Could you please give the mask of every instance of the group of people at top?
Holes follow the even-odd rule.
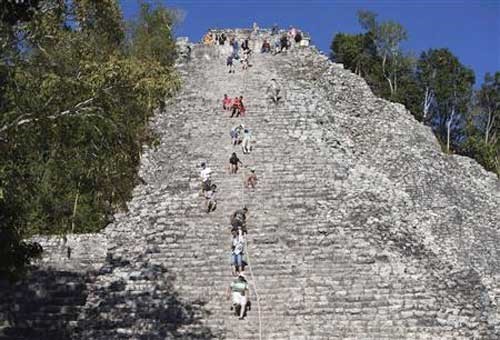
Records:
[[[276,25],[272,27],[271,35],[274,36],[272,43],[266,39],[262,44],[261,49],[261,53],[270,53],[277,54],[281,52],[286,51],[291,48],[294,44],[299,45],[303,39],[303,35],[301,31],[292,26],[291,25],[287,33],[280,34],[278,27]]]
[[[202,41],[204,45],[216,45],[214,44],[224,45],[227,39],[227,37],[225,33],[219,33],[207,32],[203,38]]]
[[[250,35],[245,39],[239,42],[234,36],[229,37],[223,32],[208,32],[203,38],[203,44],[208,45],[225,45],[228,40],[232,52],[227,56],[226,63],[230,73],[235,73],[235,61],[240,61],[242,66],[242,70],[246,70],[251,66],[250,61],[250,57],[253,52],[249,45]],[[279,29],[277,25],[274,25],[271,30],[271,38],[264,40],[260,48],[261,53],[270,53],[277,54],[286,51],[295,45],[301,45],[303,41],[305,46],[307,46],[308,42],[301,31],[293,26],[289,27],[288,31],[284,32]],[[254,23],[253,33],[256,33],[259,29],[256,23]]]

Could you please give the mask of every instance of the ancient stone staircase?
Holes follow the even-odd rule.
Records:
[[[140,173],[146,184],[136,187],[128,212],[121,213],[100,235],[71,236],[66,244],[57,244],[56,239],[41,239],[47,254],[29,278],[13,287],[3,283],[0,310],[6,320],[0,339],[255,339],[267,339],[498,339],[500,314],[499,181],[470,159],[442,154],[430,130],[417,123],[403,107],[374,97],[364,81],[310,48],[296,49],[277,56],[254,54],[250,70],[228,74],[224,64],[227,48],[195,45],[192,52],[192,60],[177,67],[185,82],[182,90],[150,124],[160,137],[159,146],[144,151]],[[252,309],[242,322],[231,313],[224,292],[232,279],[229,262],[230,247],[229,214],[245,205],[249,207],[249,251],[254,278],[251,282]],[[219,204],[215,213],[204,213],[198,178],[200,161],[208,161],[219,189]],[[230,143],[229,129],[241,121],[252,129],[257,140],[252,153],[246,156]],[[234,176],[227,172],[228,158],[235,150],[246,166],[255,166],[259,182],[255,190],[243,189],[244,168]],[[245,96],[247,116],[231,119],[221,109],[222,94]],[[265,96],[265,87],[273,76],[285,87],[286,101],[275,107]],[[71,259],[66,258],[66,245],[73,247]],[[254,288],[259,294],[261,327]],[[258,47],[261,36],[253,36],[253,44]]]

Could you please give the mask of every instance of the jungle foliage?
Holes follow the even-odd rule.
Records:
[[[32,258],[40,254],[40,246],[23,240],[34,234],[57,234],[94,232],[104,227],[117,209],[124,209],[134,187],[138,181],[137,169],[143,144],[154,140],[146,124],[154,111],[181,86],[172,66],[175,59],[175,43],[172,31],[176,18],[170,10],[160,5],[140,4],[141,10],[138,18],[131,22],[124,21],[118,2],[114,0],[39,0],[9,1],[0,4],[0,277],[17,278]]]
[[[331,42],[331,54],[332,58],[360,76],[364,77],[375,94],[384,98],[404,104],[418,120],[432,127],[445,152],[465,155],[474,158],[488,170],[500,175],[500,71],[493,74],[487,74],[480,89],[474,90],[475,78],[474,72],[466,66],[447,48],[431,49],[423,52],[417,57],[403,51],[400,44],[409,38],[403,25],[392,21],[379,22],[375,13],[367,11],[358,11],[359,24],[365,31],[360,34],[337,33]]]

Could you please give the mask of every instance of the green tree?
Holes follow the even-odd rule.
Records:
[[[172,30],[178,19],[176,13],[158,4],[154,5],[150,3],[141,1],[140,6],[140,13],[138,18],[130,23],[130,37],[131,35],[130,47],[131,53],[138,58],[143,59],[152,59],[157,61],[164,66],[172,66],[176,57],[175,42]]]
[[[378,24],[377,23],[377,14],[373,12],[364,10],[360,10],[358,12],[357,11],[358,21],[361,27],[366,30],[366,31],[375,33],[377,29]]]
[[[485,79],[485,83],[476,95],[476,104],[472,102],[475,77],[473,71],[466,67],[447,49],[431,49],[422,53],[418,59],[409,54],[403,52],[400,46],[401,42],[407,39],[407,33],[403,26],[393,21],[377,22],[377,14],[369,11],[358,11],[358,20],[365,33],[354,35],[342,33],[335,34],[330,47],[332,58],[357,74],[362,76],[376,95],[404,104],[418,120],[431,125],[445,151],[462,153],[474,158],[489,170],[496,171],[500,177],[498,130],[499,123],[498,108],[499,99],[498,90],[500,81],[498,73],[494,76],[488,75]]]
[[[408,102],[408,89],[404,86],[410,86],[414,89],[414,60],[403,53],[399,44],[407,38],[407,33],[403,26],[392,21],[378,23],[376,14],[369,11],[358,11],[358,20],[361,26],[366,32],[362,34],[352,35],[340,33],[335,36],[331,44],[332,57],[337,61],[342,63],[349,69],[365,78],[375,94],[394,100]]]
[[[370,35],[376,48],[376,52],[380,59],[383,76],[389,87],[391,98],[398,91],[398,80],[402,69],[404,69],[403,64],[407,62],[401,50],[400,46],[401,42],[407,39],[407,30],[401,25],[393,21],[389,21],[378,23],[376,19],[377,15],[369,11],[358,11],[358,20],[360,24]]]
[[[420,106],[421,90],[416,78],[417,58],[411,54],[407,54],[401,57],[397,65],[397,69],[396,71],[398,75],[397,80],[397,91],[389,98],[392,100],[404,104],[418,120],[421,120],[421,110]],[[390,92],[385,95],[390,97]]]
[[[468,118],[467,133],[467,139],[463,146],[464,153],[474,158],[489,170],[494,171],[500,176],[500,72],[497,72],[493,75],[488,73],[485,75],[484,82],[475,97],[475,108],[471,110]]]
[[[464,122],[464,118],[469,109],[472,93],[473,86],[475,79],[473,71],[461,64],[457,57],[452,54],[448,49],[431,49],[422,53],[417,64],[417,75],[420,88],[425,89],[424,93],[427,97],[423,99],[424,101],[424,118],[429,120],[431,125],[434,127],[442,143],[445,143],[447,152],[451,151],[454,136],[458,138],[462,135],[453,132],[461,129]],[[430,92],[432,95],[432,99],[429,104],[425,103],[428,98]]]
[[[403,54],[400,47],[400,43],[407,39],[407,33],[403,26],[392,21],[388,21],[376,26],[375,43],[377,48],[377,52],[381,58],[382,66],[382,72],[384,77],[388,83],[390,90],[390,95],[392,96],[398,91],[398,80],[401,68],[402,70],[401,64],[405,62]]]
[[[73,232],[94,232],[105,226],[116,209],[123,208],[138,180],[137,172],[142,144],[153,139],[147,128],[147,121],[157,107],[179,87],[179,80],[171,67],[173,60],[154,53],[138,56],[130,52],[130,44],[137,44],[138,39],[126,40],[125,26],[117,0],[96,1],[88,0],[46,0],[40,2],[27,22],[11,24],[0,34],[9,42],[1,53],[4,57],[0,66],[1,77],[0,146],[1,182],[0,225],[5,241],[0,251],[0,274],[14,278],[37,252],[38,247],[21,241],[34,234],[63,234]],[[169,11],[160,5],[148,12],[153,17]],[[174,49],[171,27],[164,39]],[[22,261],[14,261],[20,253],[25,254]],[[143,39],[153,41],[144,32]]]
[[[5,0],[0,2],[0,22],[10,25],[14,25],[20,21],[29,21],[35,11],[39,7],[40,0]]]
[[[480,128],[484,137],[484,142],[487,143],[496,144],[498,140],[500,132],[500,72],[497,72],[493,75],[486,73],[484,81],[478,94],[478,103],[479,107],[483,113],[481,116],[481,121],[479,122]]]
[[[375,47],[373,44],[373,40],[370,35],[370,33],[351,35],[342,33],[338,33],[331,42],[331,57],[337,62],[344,64],[344,66],[358,75],[363,76],[369,74],[371,66],[375,57]]]

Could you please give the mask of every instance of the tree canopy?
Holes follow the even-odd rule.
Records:
[[[401,24],[392,21],[378,22],[376,13],[368,11],[358,11],[359,25],[366,31],[360,34],[337,33],[331,42],[331,55],[334,60],[344,64],[344,67],[365,78],[375,94],[393,101],[399,102],[405,105],[417,119],[431,126],[446,152],[463,154],[474,158],[487,169],[495,172],[500,176],[499,156],[500,152],[498,141],[499,118],[498,114],[500,93],[498,71],[494,75],[487,75],[483,85],[479,91],[474,91],[475,76],[473,71],[465,65],[447,48],[431,49],[421,52],[419,59],[401,50],[400,43],[408,38],[406,30]]]
[[[62,234],[75,232],[94,232],[104,227],[110,220],[114,211],[124,207],[138,179],[137,172],[142,144],[151,142],[154,138],[146,127],[148,119],[159,105],[180,86],[179,80],[172,67],[175,57],[175,44],[172,32],[174,16],[163,6],[142,5],[143,9],[137,19],[138,24],[125,23],[117,1],[111,0],[41,0],[2,3],[0,69],[0,275],[13,278],[19,275],[32,257],[40,253],[40,247],[22,240],[34,234]]]

